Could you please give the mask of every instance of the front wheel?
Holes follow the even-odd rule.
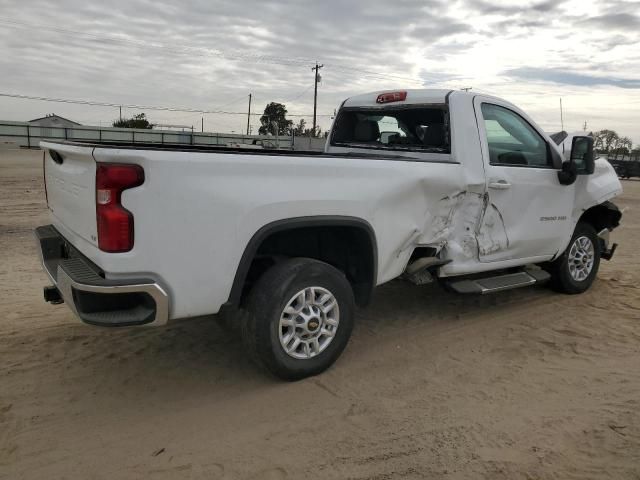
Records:
[[[551,285],[554,290],[570,294],[577,294],[586,291],[592,284],[597,274],[600,262],[601,252],[601,245],[595,229],[589,224],[580,221],[577,225],[568,247],[564,253],[556,260],[548,265],[547,270],[551,275]]]
[[[243,342],[254,359],[278,377],[287,380],[295,380],[318,374],[333,364],[343,351],[349,339],[353,327],[355,304],[351,286],[343,273],[330,265],[320,261],[306,258],[296,258],[283,261],[270,268],[255,284],[249,296],[247,308],[248,314],[243,317],[242,326]]]

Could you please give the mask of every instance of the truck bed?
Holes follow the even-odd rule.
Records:
[[[124,282],[145,278],[156,283],[170,294],[169,318],[182,318],[216,313],[228,299],[244,252],[253,237],[266,226],[298,218],[357,218],[381,232],[376,238],[378,252],[384,260],[377,272],[375,283],[382,283],[398,276],[410,254],[410,250],[397,251],[425,220],[425,196],[432,200],[432,217],[447,218],[451,205],[437,201],[463,189],[462,165],[449,154],[402,152],[396,155],[384,155],[382,151],[368,152],[333,153],[243,149],[235,147],[143,144],[119,142],[62,141],[41,143],[46,152],[44,163],[52,225],[64,239],[104,272],[105,279]],[[96,168],[101,165],[119,164],[138,165],[144,169],[144,184],[122,192],[121,205],[132,215],[134,223],[132,250],[112,254],[99,248],[96,215]],[[431,180],[427,191],[424,185],[425,175]]]
[[[222,154],[238,154],[258,156],[282,156],[328,158],[355,158],[389,160],[400,159],[407,160],[406,155],[398,155],[386,154],[382,149],[373,153],[336,153],[328,154],[324,152],[276,149],[247,149],[240,147],[232,147],[216,145],[207,146],[203,145],[168,144],[136,142],[119,142],[105,141],[101,142],[77,140],[51,141],[47,139],[47,144],[56,144],[109,149],[149,150],[160,151],[199,152]]]

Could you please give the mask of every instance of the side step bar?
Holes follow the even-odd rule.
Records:
[[[447,282],[448,286],[458,293],[465,294],[487,294],[505,290],[528,286],[538,283],[543,283],[550,279],[550,274],[543,270],[528,270],[519,272],[472,279],[453,279]]]

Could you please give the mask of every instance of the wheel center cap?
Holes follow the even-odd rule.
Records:
[[[309,331],[313,332],[317,330],[319,328],[320,324],[319,320],[315,319],[310,319],[307,325]]]

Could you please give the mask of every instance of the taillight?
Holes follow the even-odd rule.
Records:
[[[144,181],[144,171],[139,165],[113,164],[98,164],[96,172],[96,204],[98,245],[100,250],[111,253],[124,252],[131,250],[134,244],[134,222],[133,215],[121,205],[121,195],[124,190],[140,186]]]
[[[401,101],[406,100],[407,95],[407,91],[401,91],[397,92],[393,92],[383,93],[378,95],[376,101],[379,104]]]

